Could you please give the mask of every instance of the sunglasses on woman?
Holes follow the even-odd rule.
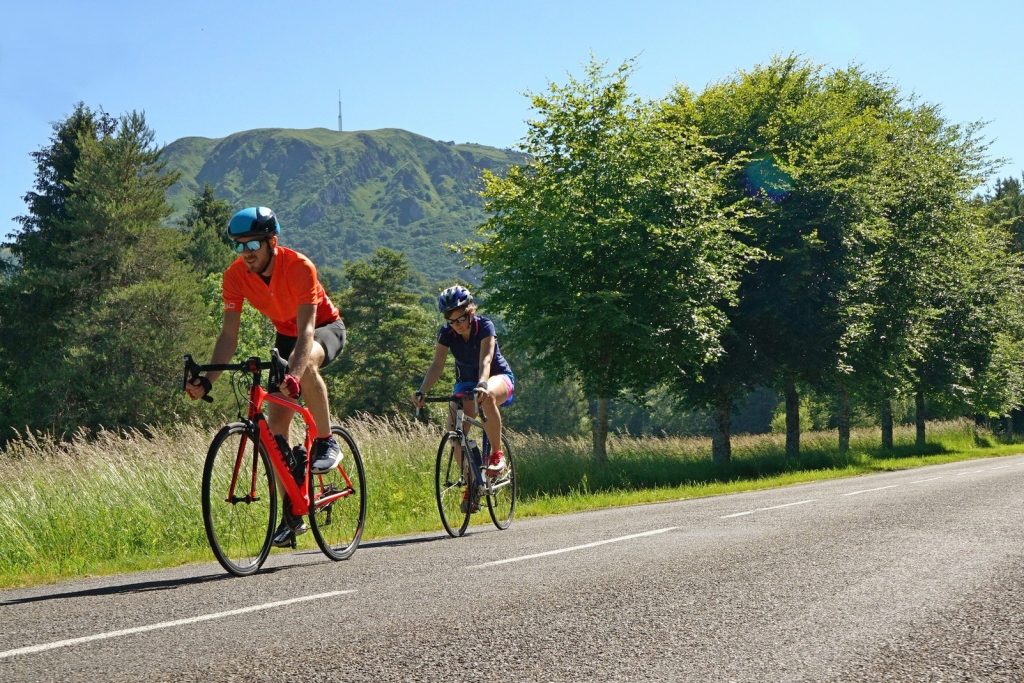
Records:
[[[240,254],[246,251],[258,251],[263,243],[263,240],[254,239],[242,242],[235,241],[232,248],[236,253]]]
[[[455,318],[447,318],[448,323],[453,325],[456,324],[460,324],[468,320],[471,314],[468,312],[462,315]]]

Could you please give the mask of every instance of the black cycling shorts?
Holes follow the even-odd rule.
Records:
[[[341,318],[335,321],[316,328],[314,332],[314,340],[320,344],[325,353],[325,358],[320,367],[325,367],[342,352],[346,342],[346,328]],[[298,338],[277,333],[275,344],[282,358],[287,360],[293,351]]]

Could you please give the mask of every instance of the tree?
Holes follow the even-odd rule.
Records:
[[[786,399],[786,454],[799,454],[799,386],[821,387],[833,374],[844,329],[843,298],[857,271],[850,251],[870,228],[870,183],[879,135],[870,112],[888,93],[853,71],[824,75],[821,68],[790,55],[710,87],[695,98],[684,88],[677,89],[666,108],[681,121],[693,121],[715,151],[734,164],[727,200],[737,202],[748,196],[757,209],[743,214],[744,240],[762,256],[742,276],[737,304],[725,308],[730,323],[723,335],[724,352],[704,373],[704,383],[683,388],[695,405],[712,407],[714,458],[724,462],[730,455],[728,425],[732,403],[759,383],[777,386]]]
[[[345,271],[349,286],[338,299],[346,325],[348,338],[345,351],[337,363],[326,370],[334,394],[333,407],[342,414],[364,411],[380,415],[410,411],[409,397],[433,357],[435,325],[408,284],[414,275],[404,254],[380,247],[369,259],[347,262]]]
[[[201,274],[222,273],[233,260],[234,256],[225,229],[233,211],[230,203],[215,196],[211,185],[205,184],[202,193],[194,198],[185,219],[185,227],[188,238],[185,249],[185,257],[195,270]]]
[[[881,206],[877,228],[872,234],[851,310],[858,311],[844,345],[851,379],[861,399],[881,407],[883,447],[892,447],[891,401],[913,393],[916,399],[918,443],[924,445],[926,397],[941,405],[984,403],[978,382],[1014,345],[1001,335],[1012,331],[1004,325],[1005,302],[1019,298],[1019,267],[1006,253],[1006,234],[987,228],[971,195],[991,169],[977,125],[959,126],[948,123],[936,107],[906,100],[883,112],[887,144],[875,187]]]
[[[1013,249],[1019,253],[1024,252],[1024,182],[1024,173],[1020,180],[1013,178],[997,179],[992,192],[984,199],[989,210],[990,219],[995,222],[1004,224],[1013,236]]]
[[[35,212],[23,220],[26,230],[16,239],[15,248],[23,257],[22,268],[7,290],[23,317],[5,320],[4,347],[25,349],[8,377],[17,391],[7,413],[12,425],[69,432],[84,426],[143,426],[173,418],[182,351],[213,335],[205,324],[198,281],[177,258],[183,243],[179,231],[160,226],[170,213],[164,194],[176,178],[166,172],[143,116],[134,112],[120,118],[114,129],[84,125],[83,107],[57,128],[51,148],[38,155],[37,187],[47,189],[50,199],[29,204]],[[46,301],[70,302],[51,309],[40,305]],[[67,143],[70,131],[77,131],[70,148]],[[74,156],[73,171],[63,165]]]
[[[718,338],[726,319],[717,305],[734,297],[736,274],[746,255],[733,233],[736,227],[734,211],[719,201],[721,176],[726,172],[690,127],[674,125],[659,115],[658,108],[631,98],[626,85],[631,66],[628,62],[610,74],[592,60],[582,81],[571,78],[566,85],[551,84],[547,93],[531,96],[537,118],[531,121],[523,149],[533,160],[528,166],[512,168],[504,178],[485,173],[485,205],[491,216],[481,227],[483,242],[466,248],[469,260],[484,268],[483,282],[490,306],[502,312],[517,345],[555,381],[578,381],[588,399],[595,459],[605,460],[609,400],[625,390],[641,393],[671,373],[699,377],[702,366],[722,351]]]

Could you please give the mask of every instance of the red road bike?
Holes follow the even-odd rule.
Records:
[[[366,507],[365,473],[360,453],[354,438],[342,426],[332,425],[331,430],[344,455],[337,468],[323,474],[311,474],[312,441],[316,431],[313,416],[303,405],[268,390],[281,382],[288,367],[275,349],[271,350],[271,362],[252,357],[238,363],[198,365],[189,354],[184,356],[185,370],[183,382],[188,382],[201,372],[218,371],[235,373],[236,399],[243,400],[238,388],[248,391],[246,417],[223,426],[214,437],[207,454],[202,481],[202,507],[205,530],[212,550],[220,564],[231,574],[241,576],[255,574],[269,555],[276,523],[278,486],[283,487],[294,515],[308,515],[313,535],[322,552],[333,560],[348,559],[357,549],[364,527]],[[303,445],[286,451],[270,431],[262,407],[267,401],[295,411],[306,425]],[[260,385],[263,370],[269,370],[266,390]],[[303,453],[310,454],[301,465]]]

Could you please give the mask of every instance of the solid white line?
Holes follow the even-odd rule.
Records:
[[[0,652],[0,659],[21,655],[37,653],[53,649],[106,639],[196,623],[294,604],[307,601],[337,596],[357,592],[354,590],[343,590],[305,596],[227,611],[171,621],[157,623],[143,626],[31,646]]]
[[[484,563],[467,567],[467,569],[475,569],[534,559],[598,546],[628,540],[655,535],[678,529],[678,525],[646,532],[599,541],[591,543],[534,554],[516,557]]]
[[[911,484],[921,483],[935,480],[943,478],[944,475],[939,475],[941,476],[932,477],[924,479],[911,481]]]
[[[843,494],[843,496],[850,496],[857,495],[863,493],[878,491],[893,488],[900,486],[899,484],[895,485],[891,485],[863,490],[860,490]]]
[[[725,519],[738,517],[756,513],[756,512],[772,510],[814,502],[818,499],[809,499],[805,500],[772,506],[768,507],[764,507],[732,514],[720,516],[720,519]]]

